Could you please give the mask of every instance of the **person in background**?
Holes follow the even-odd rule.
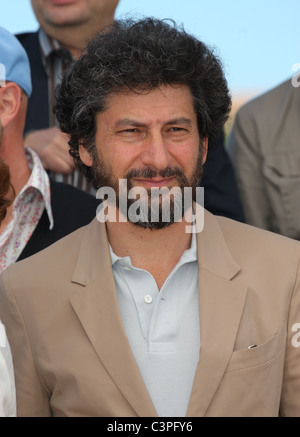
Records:
[[[80,190],[68,185],[51,181],[43,167],[38,156],[33,150],[24,147],[23,135],[28,99],[31,94],[31,81],[29,61],[26,52],[15,36],[0,26],[0,62],[5,68],[5,80],[1,80],[0,95],[0,157],[9,168],[11,182],[15,192],[15,200],[9,207],[0,227],[0,273],[11,264],[27,257],[41,250],[60,238],[78,228],[90,222],[95,216],[98,203],[94,197]]]
[[[231,102],[227,83],[220,63],[206,45],[169,21],[147,18],[142,20],[120,20],[92,40],[85,52],[66,73],[57,92],[56,114],[61,130],[70,136],[69,143],[76,160],[103,199],[96,218],[89,225],[74,232],[40,253],[5,270],[0,277],[0,315],[6,326],[15,365],[18,416],[180,417],[213,416],[300,416],[299,316],[300,312],[300,242],[209,213],[196,201],[209,142],[218,136],[228,118]]]
[[[300,89],[295,76],[242,106],[237,113],[228,144],[228,150],[234,166],[237,179],[240,196],[243,206],[246,223],[295,239],[300,240],[300,150],[299,146],[300,130]]]
[[[12,360],[10,348],[7,338],[4,326],[0,320],[0,417],[12,417],[16,416],[16,403],[15,384]],[[6,215],[7,209],[12,202],[14,197],[14,192],[10,180],[9,168],[0,158],[0,225]],[[0,128],[0,140],[1,138],[1,126]]]
[[[88,182],[78,168],[74,168],[74,162],[70,157],[66,137],[59,131],[52,108],[55,101],[54,90],[56,85],[60,83],[62,73],[67,66],[74,61],[85,47],[92,36],[114,20],[114,15],[119,2],[115,0],[76,0],[65,2],[57,2],[53,0],[31,0],[34,13],[40,25],[40,29],[36,32],[16,35],[27,52],[31,64],[33,91],[29,100],[25,131],[25,143],[37,152],[45,168],[50,171],[51,177],[59,181],[63,181],[84,190],[94,193],[94,189]],[[221,215],[244,222],[244,216],[237,188],[234,170],[224,145],[224,134],[220,133],[219,137],[211,145],[206,163],[204,165],[204,173],[201,185],[205,188],[205,203],[208,210],[214,214]]]
[[[67,137],[59,131],[53,112],[54,98],[54,92],[56,85],[60,82],[62,74],[68,65],[73,62],[85,48],[91,37],[114,20],[114,13],[120,0],[76,0],[64,2],[57,2],[53,0],[31,0],[32,7],[40,26],[37,32],[18,34],[17,36],[27,53],[30,61],[32,76],[32,94],[29,100],[25,128],[25,145],[37,152],[46,170],[50,170],[51,179],[65,182],[84,190],[94,193],[94,191],[88,184],[82,173],[75,169],[74,162],[68,151]]]

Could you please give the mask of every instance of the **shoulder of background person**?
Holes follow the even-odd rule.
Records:
[[[88,224],[95,218],[97,209],[99,202],[94,196],[70,185],[50,180],[51,196],[51,203],[54,225],[52,229],[49,228],[50,224],[46,208],[44,211],[35,230],[17,261],[19,261],[26,258],[46,248],[67,235]]]
[[[258,120],[262,117],[268,117],[272,118],[273,114],[278,112],[279,105],[282,109],[283,106],[289,107],[292,100],[300,100],[300,95],[299,88],[293,86],[291,77],[289,79],[281,83],[277,86],[254,98],[241,106],[237,112],[237,118],[240,119],[252,117]]]
[[[38,31],[34,31],[36,32],[31,32],[19,33],[15,35],[17,39],[18,39],[25,49],[27,51],[31,51],[35,50],[38,44],[39,44]]]

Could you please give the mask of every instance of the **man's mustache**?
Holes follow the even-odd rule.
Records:
[[[167,178],[174,177],[174,176],[180,179],[185,181],[186,179],[184,174],[183,171],[176,167],[166,167],[165,169],[161,170],[158,171],[150,168],[138,169],[132,169],[126,174],[125,179],[139,178],[148,179],[152,179],[156,177]]]

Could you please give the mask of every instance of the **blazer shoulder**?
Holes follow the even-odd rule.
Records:
[[[77,209],[80,204],[79,202],[83,202],[83,207],[90,206],[94,206],[100,204],[96,197],[91,194],[77,188],[71,185],[61,182],[57,182],[50,179],[51,195],[52,202],[55,203],[68,202],[73,208]]]
[[[55,182],[51,180],[50,182],[51,194],[51,205],[55,224],[65,230],[65,235],[76,229],[89,223],[96,215],[97,208],[99,204],[99,200],[94,196],[77,188],[67,184],[59,182]]]
[[[21,284],[25,277],[27,282],[30,277],[34,282],[37,277],[49,277],[49,275],[59,276],[65,272],[67,274],[68,269],[74,266],[78,255],[80,246],[85,231],[86,225],[55,242],[51,245],[40,251],[28,257],[9,266],[3,273],[4,273],[14,280],[19,280]]]
[[[35,49],[38,42],[38,31],[34,31],[36,32],[27,32],[15,34],[16,37],[24,47],[26,50],[29,49]]]
[[[45,209],[37,226],[18,259],[18,261],[22,260],[42,250],[78,229],[88,224],[95,218],[99,201],[93,196],[70,185],[50,180],[51,196],[51,205],[54,222],[54,228],[49,230],[49,218]]]
[[[243,252],[254,258],[256,256],[259,260],[266,256],[270,259],[276,258],[288,263],[287,259],[293,258],[300,261],[300,242],[282,235],[244,223],[238,222],[221,216],[216,218],[225,239],[230,247],[241,252]]]

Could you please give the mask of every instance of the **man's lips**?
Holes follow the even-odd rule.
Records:
[[[166,187],[173,183],[175,178],[176,177],[163,178],[158,177],[160,178],[155,177],[157,178],[133,178],[132,181],[134,182],[134,186],[143,186],[148,188],[155,187]]]
[[[50,1],[53,5],[58,6],[63,6],[68,5],[73,3],[77,3],[76,2],[75,0],[52,0]]]

